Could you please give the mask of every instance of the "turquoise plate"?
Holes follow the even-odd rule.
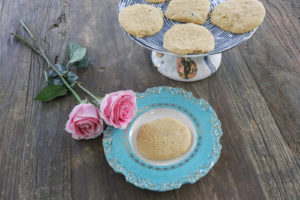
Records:
[[[109,164],[115,171],[124,175],[127,181],[140,188],[158,191],[166,191],[180,188],[182,184],[189,183],[194,183],[202,177],[204,177],[215,164],[220,156],[221,148],[220,139],[222,135],[222,131],[220,122],[211,106],[204,99],[197,99],[193,97],[192,93],[179,88],[163,87],[155,87],[149,89],[143,93],[136,93],[138,111],[135,117],[125,130],[108,127],[104,133],[103,144],[106,158]],[[188,151],[179,157],[171,160],[161,161],[150,160],[142,156],[138,151],[136,144],[136,137],[138,132],[139,126],[143,124],[165,116],[169,116],[179,120],[189,127],[192,134],[192,143]]]

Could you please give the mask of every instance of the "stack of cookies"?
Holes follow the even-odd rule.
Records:
[[[214,38],[210,31],[201,25],[206,23],[211,6],[210,1],[208,0],[171,0],[168,5],[168,6],[163,16],[162,10],[151,5],[143,4],[136,4],[122,9],[119,14],[119,21],[122,27],[130,34],[137,37],[151,36],[157,33],[162,29],[164,22],[164,15],[167,19],[183,23],[176,24],[165,33],[163,41],[163,46],[166,50],[179,55],[205,53],[212,51],[214,48]],[[222,29],[236,34],[240,34],[248,32],[256,28],[262,23],[265,15],[265,10],[263,4],[257,0],[229,0],[221,3],[214,8],[210,15],[211,22],[215,25]],[[165,2],[169,0],[146,0],[147,2],[156,4]]]

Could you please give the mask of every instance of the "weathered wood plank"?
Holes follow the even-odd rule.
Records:
[[[193,185],[183,186],[180,190],[161,194],[138,189],[125,182],[124,178],[120,175],[113,173],[107,164],[99,168],[105,161],[100,141],[93,146],[72,144],[73,151],[72,157],[80,157],[84,160],[84,152],[87,147],[98,156],[97,161],[98,170],[95,164],[84,162],[90,169],[82,171],[85,167],[73,161],[72,181],[73,187],[79,188],[86,177],[94,184],[105,187],[95,191],[87,185],[73,192],[73,197],[80,200],[87,193],[89,198],[104,197],[131,199],[189,199],[193,198],[216,199],[251,199],[296,198],[298,188],[297,181],[290,176],[283,178],[282,173],[286,175],[299,172],[294,158],[282,139],[281,134],[255,81],[237,49],[226,53],[220,70],[216,75],[206,80],[190,84],[179,83],[167,79],[159,75],[151,66],[150,52],[135,44],[124,35],[119,27],[116,14],[111,11],[117,9],[117,0],[112,4],[107,4],[102,8],[101,2],[75,2],[71,5],[71,39],[78,41],[96,51],[90,52],[91,58],[98,58],[93,60],[93,68],[88,71],[84,78],[86,80],[97,80],[96,85],[90,81],[86,86],[100,95],[119,89],[133,89],[140,92],[149,87],[160,85],[167,85],[185,88],[193,91],[196,96],[206,98],[216,109],[223,124],[224,135],[222,142],[224,146],[220,160],[210,174],[204,179]],[[72,24],[74,22],[86,25],[81,27]],[[269,136],[273,136],[269,141],[265,141]],[[91,176],[98,173],[99,177]],[[280,179],[286,180],[283,184]]]
[[[189,84],[172,81],[162,76],[151,66],[150,51],[134,43],[123,34],[118,24],[116,12],[118,0],[106,2],[100,1],[38,1],[14,2],[2,0],[0,4],[0,22],[2,30],[0,34],[0,127],[4,130],[0,138],[0,199],[300,199],[299,140],[299,72],[299,11],[299,4],[298,0],[286,1],[264,1],[267,11],[267,16],[265,22],[248,42],[223,54],[222,64],[218,72],[207,80]],[[43,72],[44,62],[22,45],[9,36],[10,32],[16,30],[25,34],[16,21],[21,17],[25,18],[40,38],[47,36],[49,40],[45,41],[47,52],[55,60],[63,60],[64,45],[69,38],[88,47],[88,54],[92,59],[92,66],[86,71],[82,71],[80,78],[90,90],[99,95],[121,89],[131,89],[141,92],[150,87],[161,85],[184,88],[193,92],[195,96],[207,99],[215,109],[222,123],[224,135],[222,139],[223,148],[220,160],[206,177],[193,185],[184,185],[180,190],[162,193],[141,190],[126,182],[123,176],[114,172],[108,165],[103,154],[102,137],[91,141],[80,141],[70,140],[70,136],[63,130],[68,113],[76,103],[73,97],[69,97],[47,104],[35,103],[31,100],[43,86]]]
[[[0,126],[2,131],[0,135],[0,199],[71,199],[70,138],[63,129],[67,114],[68,100],[59,100],[55,102],[47,104],[42,104],[32,99],[45,84],[43,76],[43,70],[46,66],[43,60],[26,47],[15,40],[9,33],[13,31],[23,35],[27,35],[21,27],[18,19],[22,18],[30,25],[38,38],[43,41],[48,54],[53,58],[64,53],[64,45],[69,36],[68,33],[69,13],[67,1],[50,1],[46,0],[38,1],[0,1],[0,22],[1,26],[0,39],[0,82],[1,86],[0,93],[0,110],[1,116]],[[61,18],[61,23],[57,28],[49,30],[50,27]],[[47,36],[47,40],[43,39]]]
[[[264,23],[255,34],[255,39],[251,40],[238,48],[242,57],[245,61],[266,101],[275,120],[281,132],[284,139],[298,163],[298,167],[300,167],[300,78],[300,23],[299,19],[300,13],[300,2],[296,0],[291,1],[266,1],[265,5],[268,12]]]
[[[222,77],[221,83],[225,88],[228,100],[231,105],[234,118],[232,119],[224,118],[223,126],[226,120],[237,120],[243,142],[239,144],[245,148],[243,151],[251,161],[254,166],[262,188],[265,194],[268,199],[298,199],[300,190],[299,185],[299,168],[291,150],[288,147],[271,113],[267,108],[267,104],[251,75],[251,72],[247,70],[244,61],[236,59],[233,64],[230,58],[238,58],[241,56],[236,48],[225,55],[223,62],[228,63]],[[231,89],[226,87],[232,87]]]

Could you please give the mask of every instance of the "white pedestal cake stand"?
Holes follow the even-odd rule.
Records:
[[[179,81],[190,82],[201,80],[210,76],[216,72],[220,65],[221,61],[221,53],[216,54],[207,56],[197,56],[192,57],[186,56],[186,57],[170,55],[157,52],[156,51],[152,51],[151,59],[152,58],[153,65],[157,67],[158,71],[163,75],[171,79]]]
[[[221,53],[238,45],[244,41],[248,40],[252,36],[256,29],[244,34],[235,34],[224,31],[211,23],[209,18],[203,26],[207,28],[213,35],[215,40],[215,46],[214,50],[205,54],[181,55],[176,55],[168,51],[163,48],[163,36],[167,30],[171,28],[176,22],[168,19],[164,16],[164,25],[161,31],[153,36],[140,38],[135,37],[129,34],[122,28],[125,34],[133,40],[144,47],[153,51],[151,57],[153,65],[157,67],[158,71],[163,75],[171,79],[179,81],[190,82],[201,80],[210,76],[218,70],[221,62]],[[152,4],[142,0],[121,0],[119,6],[118,13],[125,7],[135,4],[149,4],[161,8],[164,13],[168,5],[169,1],[161,4]],[[211,12],[215,6],[226,0],[210,0],[211,4]]]

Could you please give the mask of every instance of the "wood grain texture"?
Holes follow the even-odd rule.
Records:
[[[278,199],[300,199],[300,71],[300,26],[299,21],[300,5],[298,0],[282,1],[263,1],[267,11],[265,21],[250,40],[235,48],[223,53],[222,63],[216,74],[209,78],[195,83],[183,83],[170,80],[160,75],[151,63],[150,52],[132,41],[123,34],[117,20],[118,0],[107,1],[91,0],[58,0],[54,1],[46,0],[39,1],[35,0],[17,1],[0,0],[0,24],[3,29],[0,33],[0,124],[3,131],[0,135],[0,199],[138,199]],[[42,42],[46,35],[45,47],[52,60],[63,60],[65,45],[69,39],[87,47],[88,55],[91,59],[91,64],[88,70],[80,71],[80,80],[86,83],[87,88],[100,96],[110,92],[122,89],[131,89],[141,93],[150,87],[165,85],[183,88],[193,92],[194,96],[206,99],[213,106],[221,121],[224,134],[221,141],[223,147],[220,159],[216,165],[206,177],[194,184],[185,185],[179,190],[162,193],[142,190],[126,182],[123,176],[114,172],[107,163],[103,152],[102,137],[89,141],[75,141],[63,130],[68,113],[76,103],[74,98],[70,96],[45,104],[31,100],[44,85],[43,74],[44,63],[39,57],[17,42],[9,34],[12,30],[24,34],[17,22],[22,17],[34,30]]]
[[[285,1],[269,1],[265,2],[267,13],[267,18],[263,25],[255,35],[256,38],[261,38],[259,41],[251,40],[239,48],[242,57],[245,61],[267,104],[280,130],[285,141],[288,145],[294,157],[300,166],[300,90],[300,23],[299,19],[300,13],[300,2],[296,0],[287,2]]]
[[[33,101],[34,97],[45,84],[43,77],[43,70],[46,66],[44,61],[26,47],[15,40],[10,34],[12,32],[17,32],[22,35],[27,35],[21,27],[18,19],[23,18],[31,27],[40,41],[42,41],[48,55],[53,59],[58,55],[64,55],[64,44],[69,38],[69,22],[69,11],[68,2],[43,0],[41,1],[28,1],[0,1],[0,26],[1,24],[0,41],[1,45],[0,52],[0,82],[1,86],[0,95],[0,109],[1,117],[0,125],[1,129],[0,140],[0,199],[71,199],[71,193],[70,141],[70,137],[66,135],[63,129],[67,114],[70,108],[67,99],[64,100],[46,104]],[[51,26],[56,23],[60,18],[61,20],[59,27],[50,30]]]

